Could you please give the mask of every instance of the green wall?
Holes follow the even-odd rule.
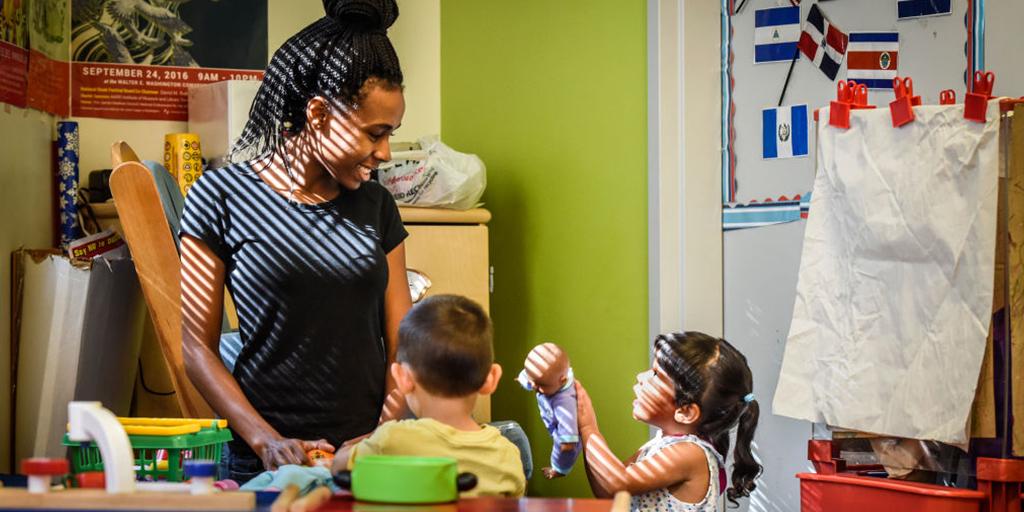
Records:
[[[647,439],[646,426],[630,418],[633,378],[648,362],[647,318],[646,1],[635,0],[442,0],[442,138],[455,149],[479,154],[488,167],[488,189],[484,199],[494,218],[490,225],[490,255],[495,274],[491,304],[497,356],[506,373],[492,406],[495,419],[515,419],[524,425],[532,443],[536,471],[530,483],[530,495],[591,496],[581,461],[569,477],[547,482],[539,472],[549,458],[551,442],[539,418],[534,397],[513,382],[530,347],[542,341],[555,341],[568,349],[578,378],[587,385],[596,407],[600,425],[615,453],[625,459]]]

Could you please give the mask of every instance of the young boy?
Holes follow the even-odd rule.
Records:
[[[334,470],[351,469],[359,457],[370,454],[451,457],[457,459],[459,471],[476,474],[478,486],[462,496],[500,496],[521,497],[525,492],[525,479],[518,449],[494,427],[478,425],[471,416],[478,395],[489,395],[495,391],[501,375],[501,367],[493,362],[492,329],[488,316],[478,304],[464,297],[449,295],[439,295],[425,299],[413,307],[400,324],[398,350],[391,371],[398,389],[405,397],[411,411],[418,419],[386,422],[380,425],[368,438],[340,450],[335,459]]]

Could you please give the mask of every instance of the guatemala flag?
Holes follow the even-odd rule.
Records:
[[[755,11],[755,63],[790,61],[797,55],[797,43],[800,37],[800,10],[799,6],[764,9]]]
[[[808,114],[807,105],[795,105],[791,106],[763,109],[762,114],[763,148],[762,155],[764,159],[803,157],[808,155]]]

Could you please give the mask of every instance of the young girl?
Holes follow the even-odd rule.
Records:
[[[611,452],[598,427],[591,400],[577,379],[579,429],[582,441],[587,473],[593,492],[598,497],[611,497],[616,491],[625,490],[633,494],[631,510],[714,511],[719,509],[721,491],[726,485],[724,454],[728,454],[731,428],[738,425],[732,472],[732,485],[726,493],[730,502],[735,503],[737,498],[749,496],[762,469],[751,454],[751,444],[759,416],[759,408],[752,392],[752,377],[744,356],[727,341],[696,332],[659,335],[655,341],[655,361],[651,369],[638,375],[634,387],[633,418],[660,429],[657,436],[646,444],[624,464]]]

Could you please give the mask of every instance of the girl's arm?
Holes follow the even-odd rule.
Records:
[[[218,415],[228,420],[230,425],[260,457],[267,469],[274,469],[279,465],[308,463],[307,451],[317,448],[332,452],[335,448],[324,440],[309,441],[284,438],[257,412],[220,359],[219,348],[225,274],[225,265],[205,243],[196,238],[186,235],[181,238],[181,275],[182,351],[185,370],[191,382]]]
[[[391,365],[395,360],[398,343],[398,336],[399,324],[412,305],[406,269],[405,247],[404,242],[394,248],[387,256],[389,276],[385,293],[384,316],[385,330],[384,335],[387,354],[386,369],[390,369]],[[397,391],[391,372],[387,370],[386,374],[385,389],[386,397],[380,420],[381,423],[393,419],[398,419],[404,416],[407,408],[403,395]]]
[[[625,465],[613,454],[598,427],[591,400],[578,379],[576,383],[578,406],[578,418],[583,449],[586,472],[594,495],[599,498],[610,498],[618,491],[625,490],[633,494],[637,494],[678,484],[691,478],[691,473],[697,468],[702,468],[707,472],[707,462],[702,449],[698,446],[687,443],[681,443],[667,447],[656,454],[639,463],[635,462],[637,453]]]

